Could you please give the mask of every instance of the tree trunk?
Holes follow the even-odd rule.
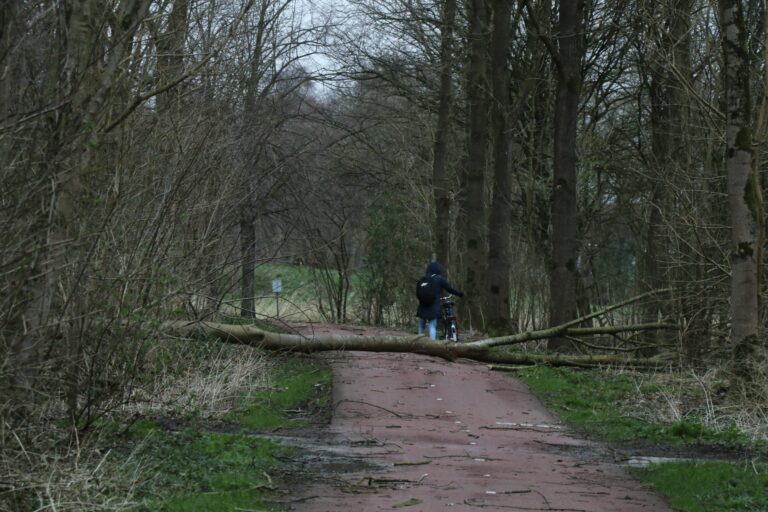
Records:
[[[344,350],[356,350],[376,352],[406,352],[427,354],[451,360],[461,357],[487,362],[503,363],[548,364],[558,361],[568,361],[594,365],[613,364],[650,367],[654,368],[661,363],[656,361],[631,359],[621,356],[571,356],[510,353],[506,351],[492,351],[496,348],[559,336],[586,336],[627,332],[638,332],[657,329],[679,329],[675,324],[650,324],[581,328],[575,326],[590,320],[657,294],[666,293],[670,289],[664,289],[642,294],[560,325],[537,331],[524,332],[466,343],[447,342],[431,340],[424,335],[382,336],[338,335],[326,334],[309,337],[299,335],[268,332],[249,325],[235,325],[198,321],[165,321],[160,327],[160,331],[167,334],[179,334],[191,337],[201,335],[214,336],[226,342],[256,346],[270,350],[305,352],[314,352]]]
[[[61,384],[70,417],[75,420],[83,411],[82,394],[90,374],[84,371],[98,350],[86,333],[87,317],[93,310],[83,290],[91,291],[88,272],[103,225],[97,214],[95,184],[103,175],[102,161],[106,160],[100,131],[107,116],[110,97],[118,88],[120,68],[129,49],[138,24],[146,13],[146,3],[122,3],[112,6],[98,0],[83,0],[52,7],[56,30],[52,35],[54,61],[48,64],[52,71],[42,76],[41,88],[50,104],[59,103],[48,117],[45,156],[38,169],[41,176],[52,184],[51,190],[41,190],[44,195],[36,229],[34,274],[25,281],[28,298],[23,315],[25,329],[35,334],[10,343],[11,388],[33,388],[34,368],[42,366],[39,361],[55,352],[60,357],[59,366],[63,380]],[[120,39],[108,30],[108,20],[115,16],[121,19]],[[42,354],[43,343],[47,343],[48,355]]]
[[[470,60],[467,81],[468,143],[462,204],[464,216],[464,228],[462,233],[465,245],[464,260],[464,286],[467,296],[465,313],[469,324],[476,328],[482,326],[482,289],[486,265],[485,175],[489,133],[488,128],[488,32],[489,24],[486,0],[472,0],[470,12]]]
[[[489,224],[489,241],[487,275],[484,284],[485,325],[488,332],[508,332],[510,324],[511,228],[511,184],[509,164],[510,139],[507,132],[510,91],[510,74],[507,60],[510,43],[510,19],[512,2],[508,0],[493,0],[492,4],[491,67],[492,93],[494,101],[491,113],[492,127],[494,183]]]
[[[158,86],[161,87],[171,83],[183,74],[184,64],[184,45],[187,33],[189,5],[189,0],[174,0],[165,31],[159,36],[156,44],[157,48],[157,62]],[[158,113],[162,116],[180,107],[181,86],[177,85],[158,95],[157,100]]]
[[[259,347],[266,350],[312,353],[328,351],[353,351],[419,353],[451,360],[465,358],[483,362],[510,364],[542,364],[558,366],[600,366],[612,364],[628,367],[638,367],[657,368],[667,363],[646,359],[635,359],[620,355],[597,355],[571,356],[499,351],[491,350],[498,347],[520,344],[550,337],[555,331],[558,335],[615,333],[654,329],[676,329],[677,326],[660,324],[584,329],[569,329],[561,326],[544,330],[521,333],[500,338],[491,338],[469,343],[456,343],[432,340],[425,336],[406,335],[402,336],[375,336],[319,334],[310,338],[300,335],[268,332],[249,325],[225,324],[209,322],[166,321],[159,327],[163,333],[193,337],[202,334],[218,338],[225,342]]]
[[[582,82],[581,66],[583,51],[584,0],[560,1],[557,62],[558,80],[555,113],[554,142],[554,180],[552,192],[552,252],[550,278],[550,325],[556,325],[575,318],[577,310],[576,299],[578,236],[576,190],[576,153],[578,109]],[[549,339],[548,348],[555,350],[566,350],[570,345],[569,341],[560,337]]]
[[[663,10],[663,19],[669,30],[661,33],[656,54],[651,56],[651,81],[650,85],[652,154],[651,171],[652,179],[646,238],[646,249],[641,267],[645,289],[650,290],[664,286],[668,278],[668,261],[669,247],[662,235],[664,218],[670,215],[670,200],[668,190],[675,177],[690,170],[688,139],[689,122],[688,96],[681,80],[690,81],[691,72],[690,65],[691,40],[690,33],[692,0],[671,0],[666,2],[652,4]],[[667,318],[671,315],[670,304],[651,300],[644,308],[645,321],[657,321],[658,317]],[[655,345],[658,332],[647,333],[649,346]],[[687,343],[692,344],[700,342],[700,338],[688,336]]]
[[[18,15],[20,0],[3,0],[0,4],[0,65],[2,65],[7,57],[13,43],[14,22]]]
[[[664,66],[667,47],[663,46],[655,59],[661,62],[654,63],[651,73],[650,86],[650,115],[652,159],[651,164],[651,190],[645,236],[645,249],[641,262],[642,281],[644,289],[653,289],[660,286],[664,276],[664,260],[661,256],[669,253],[664,248],[662,211],[667,207],[667,188],[673,162],[670,149],[672,133],[671,102],[670,92],[673,84],[668,83],[668,71]],[[657,301],[650,301],[642,307],[645,321],[654,321],[661,313],[661,303]],[[655,344],[656,331],[647,333],[652,339],[645,340],[651,345]]]
[[[750,92],[750,72],[744,6],[740,0],[719,0],[720,11],[726,103],[726,163],[728,200],[731,223],[731,291],[732,341],[734,361],[734,380],[731,392],[737,397],[754,394],[750,381],[756,374],[753,370],[753,365],[759,365],[758,359],[760,345],[758,333],[759,318],[758,299],[759,290],[758,273],[760,250],[758,243],[761,234],[762,202],[758,179],[753,164]]]
[[[254,318],[255,295],[256,231],[257,208],[254,188],[257,174],[257,166],[261,149],[258,134],[258,89],[260,85],[264,39],[267,28],[267,12],[270,5],[270,1],[264,1],[260,8],[254,47],[250,56],[248,75],[246,83],[245,102],[243,116],[243,132],[253,136],[246,140],[246,147],[242,150],[245,160],[242,175],[244,195],[241,200],[240,211],[241,282],[241,317]]]
[[[251,186],[247,185],[246,190],[246,197],[243,198],[240,213],[241,274],[241,316],[247,318],[255,318],[254,304],[255,298],[255,273],[256,251],[256,241],[255,222],[256,220],[254,200]]]
[[[665,362],[642,359],[635,359],[619,355],[602,355],[572,356],[519,353],[492,350],[495,348],[525,343],[558,335],[562,336],[571,335],[580,336],[642,331],[656,329],[677,329],[676,325],[659,324],[599,327],[586,329],[574,327],[581,319],[568,323],[538,331],[530,331],[501,337],[485,339],[468,343],[456,343],[432,340],[422,335],[385,336],[377,335],[372,336],[321,334],[310,337],[299,335],[268,332],[249,325],[236,325],[207,322],[165,321],[160,327],[161,332],[192,337],[201,335],[213,336],[229,343],[249,345],[268,350],[301,352],[310,353],[328,351],[357,351],[419,353],[449,359],[466,358],[484,362],[515,364],[539,364],[581,366],[596,366],[614,363],[623,366],[656,368]]]
[[[450,130],[451,111],[453,100],[453,79],[452,75],[453,53],[453,35],[456,11],[456,0],[444,0],[443,6],[440,57],[440,87],[433,161],[433,183],[435,207],[435,247],[436,259],[449,269],[451,262],[449,257],[450,235],[451,186],[447,176],[448,137]]]

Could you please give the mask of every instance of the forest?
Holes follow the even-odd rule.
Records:
[[[283,278],[286,297],[276,315],[293,320],[415,329],[414,285],[432,259],[444,264],[450,281],[467,295],[458,303],[462,329],[478,339],[508,336],[580,321],[581,334],[559,332],[526,348],[567,354],[616,355],[726,374],[728,398],[744,408],[768,405],[764,336],[766,319],[763,241],[766,135],[768,124],[768,3],[755,0],[209,0],[85,0],[29,2],[12,0],[0,2],[0,304],[0,407],[2,447],[11,446],[14,430],[45,418],[66,418],[85,429],[132,395],[168,322],[210,321],[232,325],[273,319],[269,278]],[[312,312],[293,310],[287,296],[292,268],[311,275],[306,292]]]

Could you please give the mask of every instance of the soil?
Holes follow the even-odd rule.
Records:
[[[291,461],[293,477],[302,479],[293,498],[284,502],[292,510],[301,512],[394,510],[427,511],[449,510],[664,511],[671,510],[665,502],[627,472],[625,453],[576,436],[544,407],[525,385],[508,375],[489,371],[485,365],[467,360],[452,362],[416,354],[337,352],[323,354],[333,370],[333,407],[331,424],[291,434],[285,441],[300,447],[300,454]],[[313,324],[293,326],[301,333],[322,332],[344,334],[394,334],[378,330]]]

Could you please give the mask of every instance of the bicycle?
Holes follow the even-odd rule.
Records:
[[[443,336],[441,338],[455,343],[459,341],[458,330],[458,323],[453,308],[455,305],[452,295],[447,297],[441,297],[441,309],[443,328]]]

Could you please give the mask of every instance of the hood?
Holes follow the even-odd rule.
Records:
[[[442,275],[443,273],[443,269],[439,262],[435,261],[431,261],[428,265],[425,273],[428,275],[435,274]]]

